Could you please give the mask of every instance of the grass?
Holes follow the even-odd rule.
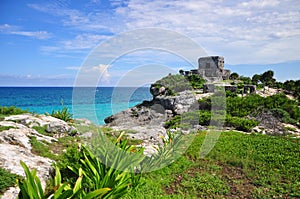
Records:
[[[12,128],[16,128],[12,126],[0,126],[0,132],[3,131],[8,130]]]
[[[30,142],[32,146],[32,153],[33,153],[40,156],[45,157],[52,159],[56,161],[60,160],[63,151],[70,147],[74,147],[75,145],[75,149],[78,145],[77,142],[79,142],[79,138],[78,137],[74,137],[69,136],[61,138],[60,139],[59,137],[58,142],[54,142],[50,143],[38,141],[36,138],[37,137],[31,137]]]
[[[49,136],[50,134],[50,136],[54,134],[49,133],[46,131],[47,127],[46,125],[44,126],[33,126],[32,128],[34,129],[39,133],[43,135]]]
[[[196,138],[184,155],[171,165],[160,170],[146,174],[142,178],[142,182],[146,184],[140,187],[123,198],[232,198],[236,197],[243,198],[295,198],[300,197],[300,169],[299,165],[300,161],[300,140],[296,139],[290,138],[251,134],[251,135],[234,132],[223,132],[214,148],[207,157],[200,159],[199,154],[200,147],[205,136],[204,131],[195,137]]]
[[[16,184],[16,180],[19,176],[15,174],[13,174],[6,170],[2,168],[0,168],[0,196],[4,193],[7,188],[15,185]]]

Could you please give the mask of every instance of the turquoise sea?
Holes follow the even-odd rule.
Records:
[[[50,113],[54,110],[60,110],[63,106],[68,107],[70,111],[74,116],[76,118],[86,118],[97,124],[104,124],[104,118],[140,103],[145,100],[151,100],[152,96],[149,91],[149,87],[132,88],[134,87],[108,87],[90,88],[84,87],[80,88],[64,87],[0,87],[0,106],[16,106],[30,111],[36,113],[44,114],[45,113]]]

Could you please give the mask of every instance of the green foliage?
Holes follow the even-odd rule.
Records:
[[[238,74],[234,72],[234,73],[231,74],[229,78],[229,79],[233,80],[237,80],[239,77],[239,75]]]
[[[205,80],[200,77],[200,76],[196,74],[192,74],[187,76],[177,74],[175,75],[170,75],[163,78],[157,81],[153,84],[150,86],[154,87],[159,88],[163,86],[166,88],[166,95],[171,96],[177,95],[175,94],[177,93],[183,91],[195,89],[202,89],[204,84],[205,84]]]
[[[231,91],[227,90],[226,93],[226,97],[236,97],[239,96],[235,93]]]
[[[80,158],[81,159],[85,158],[84,157],[83,153],[79,148],[78,144],[72,144],[67,148],[65,152],[61,154],[61,158],[58,159],[56,165],[60,168],[62,175],[62,177],[63,181],[68,182],[74,185],[77,179],[78,174],[73,172],[67,167],[77,168],[78,170],[81,166]]]
[[[212,115],[211,111],[194,111],[196,112],[191,112],[185,113],[181,116],[178,115],[174,117],[170,120],[165,123],[165,127],[174,129],[175,128],[179,128],[186,129],[182,127],[189,127],[189,128],[193,125],[197,125],[197,124],[205,126],[209,126],[211,124],[215,124],[219,120],[217,115],[214,117],[215,121],[212,120]],[[254,127],[258,125],[258,123],[256,120],[243,118],[239,117],[233,117],[227,114],[226,119],[226,126],[234,127],[238,130],[249,132]]]
[[[110,188],[106,188],[98,189],[89,193],[85,193],[82,188],[83,170],[80,168],[78,172],[79,176],[75,183],[75,184],[72,188],[68,182],[63,183],[62,180],[60,171],[58,167],[55,168],[55,176],[53,182],[53,189],[49,194],[45,194],[42,187],[40,179],[36,175],[36,169],[30,171],[26,164],[20,160],[21,165],[25,171],[26,177],[25,179],[18,180],[18,185],[20,189],[19,193],[18,198],[23,199],[40,199],[44,198],[55,199],[80,198],[81,199],[102,198],[105,194],[111,190]]]
[[[249,132],[251,131],[253,127],[257,126],[259,123],[259,122],[253,119],[249,119],[237,117],[227,116],[226,119],[226,126],[236,127],[235,128],[236,130],[245,131],[245,132]]]
[[[165,127],[170,129],[170,128],[174,129],[178,127],[178,128],[182,128],[185,129],[190,127],[193,125],[203,125],[207,126],[210,124],[211,118],[211,112],[209,111],[196,111],[192,112],[187,112],[181,115],[178,115],[174,117],[170,120],[166,122],[165,123]],[[183,128],[184,127],[186,128]]]
[[[48,135],[50,134],[46,131],[47,127],[46,125],[44,126],[33,126],[32,128],[34,129],[39,133],[43,135]]]
[[[300,119],[300,109],[298,106],[296,101],[288,99],[284,94],[278,94],[271,96],[265,98],[258,95],[249,95],[245,97],[237,97],[233,95],[227,96],[226,115],[226,125],[234,127],[239,130],[248,131],[252,128],[258,124],[256,120],[250,120],[245,117],[250,116],[255,116],[263,110],[271,110],[272,114],[283,122],[293,124],[295,125]],[[165,128],[174,128],[179,127],[184,129],[189,128],[193,125],[198,124],[208,126],[211,121],[211,114],[212,98],[198,100],[199,104],[200,111],[185,113],[183,115],[174,117],[170,120],[165,123]],[[225,106],[221,97],[214,96],[214,107],[220,110]]]
[[[175,162],[164,168],[144,175],[141,180],[145,184],[122,198],[187,198],[296,198],[300,197],[299,182],[300,184],[300,169],[298,165],[300,158],[300,140],[291,138],[286,138],[251,134],[249,135],[233,132],[226,132],[222,133],[218,141],[213,149],[207,157],[199,158],[199,149],[207,133],[198,134],[184,155]]]
[[[188,136],[184,136],[179,132],[173,132],[168,131],[166,137],[162,137],[162,139],[163,145],[160,145],[156,148],[157,152],[146,158],[144,162],[142,162],[142,168],[141,166],[142,171],[145,171],[156,170],[159,168],[164,168],[164,167],[169,165],[181,156],[183,152],[187,147],[187,142],[189,142],[190,137]]]
[[[14,115],[28,113],[28,111],[27,110],[23,110],[20,108],[18,108],[14,106],[7,107],[3,106],[0,106],[0,115],[5,116]]]
[[[242,84],[251,84],[252,83],[251,78],[243,76],[240,76],[239,79],[240,80],[244,83]]]
[[[6,170],[2,168],[0,168],[0,195],[5,192],[6,189],[13,186],[16,182],[16,180],[19,176],[15,174],[13,174]]]
[[[19,179],[18,181],[18,185],[20,189],[20,191],[18,197],[20,199],[40,199],[44,197],[44,193],[40,180],[36,175],[37,171],[35,170],[30,171],[26,164],[22,161],[20,161],[20,163],[24,170],[26,177],[25,179]]]
[[[200,77],[200,76],[196,74],[192,74],[187,76],[186,77],[186,78],[189,82],[192,88],[195,89],[203,89],[203,85],[205,84],[205,80]]]
[[[258,85],[258,83],[259,83],[261,79],[261,75],[255,74],[254,76],[253,74],[252,81],[252,82],[254,85]]]
[[[3,131],[8,130],[12,128],[16,128],[12,126],[0,126],[0,132]]]
[[[70,122],[71,121],[73,116],[72,115],[69,111],[70,110],[66,107],[63,107],[62,110],[52,111],[51,116],[65,121],[68,122]]]
[[[268,110],[276,109],[280,109],[288,113],[289,117],[287,115],[283,115],[285,119],[281,118],[285,121],[289,123],[294,123],[294,121],[299,121],[300,117],[300,109],[295,101],[289,99],[283,94],[278,94],[276,95],[270,96],[265,98],[258,95],[250,95],[242,98],[238,97],[228,97],[227,100],[227,113],[232,116],[241,117],[249,116],[250,115],[254,115],[258,113],[257,110],[267,109]]]
[[[273,77],[274,76],[274,72],[271,70],[264,72],[261,76],[260,81],[264,84],[268,86],[273,86],[276,81]]]
[[[291,94],[298,100],[298,104],[300,104],[300,80],[289,80],[285,82],[284,82],[282,86],[283,86],[283,88],[287,93]]]
[[[142,161],[142,159],[136,159],[133,154],[131,159],[126,158],[126,153],[142,153],[142,151],[139,152],[135,147],[128,145],[128,140],[121,139],[125,133],[122,133],[115,142],[115,145],[121,149],[117,151],[110,150],[110,154],[106,153],[108,145],[102,143],[109,143],[109,140],[103,141],[104,137],[100,133],[99,137],[93,137],[92,139],[95,143],[91,142],[93,152],[84,146],[81,147],[81,149],[76,151],[76,149],[68,150],[64,157],[62,162],[59,162],[58,166],[63,167],[67,166],[69,170],[73,172],[73,176],[72,176],[63,169],[62,176],[66,175],[68,179],[73,178],[69,181],[72,187],[74,186],[75,180],[74,176],[80,176],[79,172],[82,168],[82,188],[85,193],[91,193],[104,188],[111,188],[107,193],[103,195],[103,198],[118,198],[138,186],[139,184],[140,175],[134,174],[134,168],[128,166],[137,161],[137,163]],[[71,161],[72,163],[68,165]]]
[[[167,95],[172,96],[170,95],[174,95],[178,92],[184,91],[187,90],[191,90],[191,87],[185,77],[181,75],[177,74],[178,75],[170,75],[163,78],[157,81],[153,84],[151,86],[158,88],[162,87],[162,86],[166,88]]]
[[[272,114],[277,118],[281,120],[281,122],[292,124],[294,125],[298,123],[297,122],[296,120],[291,118],[289,113],[286,111],[282,109],[278,108],[273,108],[275,109],[271,109]]]
[[[43,157],[47,157],[52,159],[56,159],[56,156],[52,153],[50,151],[50,146],[48,144],[41,142],[36,139],[36,137],[31,137],[30,140],[30,144],[32,145],[32,149],[31,152],[35,154],[39,155]]]

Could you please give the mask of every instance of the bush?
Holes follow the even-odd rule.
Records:
[[[20,176],[17,176],[19,175],[13,174],[2,168],[0,168],[0,195],[5,192],[6,189],[10,187],[14,186],[15,182],[16,182],[16,178]]]
[[[199,75],[194,74],[187,76],[177,74],[175,75],[170,75],[163,78],[157,81],[153,84],[150,86],[153,87],[159,88],[162,87],[162,86],[166,88],[166,95],[171,96],[176,95],[176,93],[188,90],[197,89],[202,89],[205,82],[204,78],[203,80]]]
[[[196,74],[193,74],[186,76],[186,78],[189,82],[192,88],[195,89],[203,89],[203,85],[205,84],[205,80],[198,75]]]
[[[80,169],[82,169],[82,190],[86,193],[90,193],[103,188],[110,188],[109,192],[105,193],[102,197],[107,198],[118,198],[137,186],[139,185],[140,175],[134,174],[133,168],[128,168],[129,162],[134,163],[134,159],[127,160],[124,151],[133,154],[143,152],[136,149],[135,147],[128,145],[128,140],[123,138],[124,133],[122,133],[115,142],[116,146],[123,150],[117,151],[110,150],[108,155],[106,151],[109,146],[105,144],[111,141],[107,140],[101,140],[105,138],[100,133],[98,137],[93,137],[90,143],[92,147],[89,149],[84,146],[83,145],[79,151],[77,147],[69,148],[63,156],[62,161],[58,162],[57,166],[61,167],[62,175],[62,180],[69,182],[72,187],[74,187],[78,177],[80,174]],[[115,165],[118,169],[108,166]],[[137,160],[138,162],[143,160]]]
[[[7,107],[3,106],[0,106],[0,115],[14,115],[26,113],[30,112],[26,110],[22,110],[21,108],[18,108],[14,106]]]
[[[211,112],[209,111],[196,111],[192,112],[187,112],[182,115],[178,115],[174,117],[170,120],[166,122],[165,123],[165,127],[168,128],[172,128],[174,129],[178,127],[178,128],[182,128],[185,129],[190,128],[194,125],[203,125],[207,126],[210,124],[211,118]]]
[[[257,126],[259,123],[259,122],[253,119],[248,119],[236,117],[227,116],[226,119],[226,124],[227,126],[231,126],[238,130],[243,131],[249,132],[251,131],[253,127]]]
[[[68,108],[67,107],[63,107],[62,110],[52,111],[52,112],[51,116],[65,121],[68,122],[72,120],[73,115],[70,113]]]
[[[294,125],[298,123],[297,122],[296,120],[291,118],[288,112],[279,108],[275,108],[271,110],[272,114],[282,122],[292,124]]]

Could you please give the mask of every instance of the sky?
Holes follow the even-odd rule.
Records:
[[[176,73],[179,69],[190,70],[196,67],[181,56],[166,48],[146,49],[139,49],[135,42],[146,44],[143,40],[148,39],[138,34],[151,33],[146,28],[153,28],[164,30],[161,34],[152,35],[153,39],[158,39],[162,46],[166,47],[161,39],[169,40],[169,47],[173,48],[172,40],[179,47],[185,48],[184,44],[167,37],[169,31],[175,32],[193,41],[203,49],[207,55],[219,55],[225,57],[225,67],[244,76],[251,76],[256,73],[260,74],[267,70],[274,70],[276,80],[300,79],[300,0],[294,0],[159,0],[57,0],[0,0],[0,86],[74,86],[83,73],[85,78],[89,78],[88,74],[94,74],[93,80],[100,86],[130,86],[135,84],[144,85],[156,80],[169,73]],[[120,35],[124,38],[129,38],[130,42],[123,39],[119,46],[111,51],[126,49],[122,46],[135,47],[114,58],[112,62],[108,63],[96,57],[100,52],[102,57],[108,52],[106,46],[114,42]],[[125,37],[128,31],[134,33],[132,37]],[[84,67],[93,62],[88,69]]]

